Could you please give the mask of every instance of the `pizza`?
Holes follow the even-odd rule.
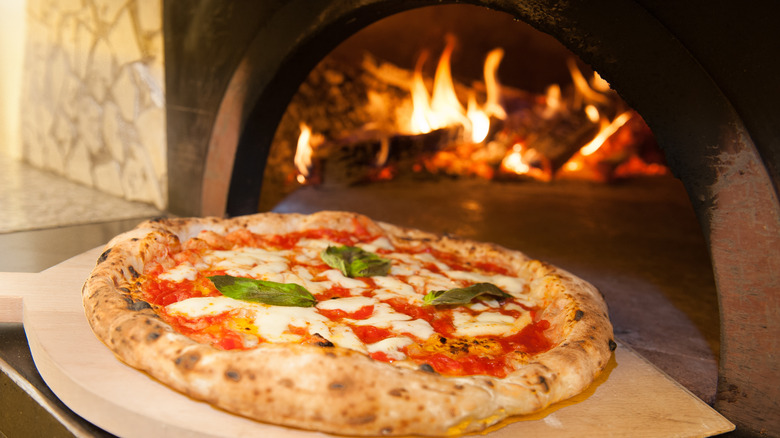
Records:
[[[265,213],[233,218],[173,218],[148,221],[110,240],[83,288],[83,305],[94,334],[121,360],[180,392],[234,414],[277,425],[347,435],[452,435],[482,430],[510,416],[535,412],[582,392],[606,366],[615,347],[606,305],[597,288],[565,271],[503,247],[396,226],[348,212],[321,212],[309,215]]]

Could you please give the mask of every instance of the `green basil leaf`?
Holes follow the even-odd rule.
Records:
[[[226,275],[208,276],[219,292],[228,297],[235,299],[277,306],[298,307],[312,307],[316,302],[315,297],[303,287],[297,284],[280,283]]]
[[[344,275],[348,277],[359,277],[382,276],[388,275],[391,265],[391,261],[357,247],[345,246],[336,247],[330,246],[321,252],[321,258],[327,265],[340,271]]]
[[[500,299],[505,299],[513,297],[491,283],[477,283],[464,288],[455,288],[447,290],[432,291],[425,295],[423,299],[424,305],[462,305],[470,303],[474,299],[481,296],[488,296]]]

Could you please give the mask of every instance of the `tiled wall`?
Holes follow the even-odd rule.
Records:
[[[28,0],[26,47],[21,103],[22,153],[25,161],[91,187],[130,200],[146,202],[164,210],[167,202],[166,134],[162,16],[162,0]]]

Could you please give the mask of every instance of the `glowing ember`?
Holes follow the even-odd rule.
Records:
[[[501,171],[505,174],[510,174],[523,175],[541,181],[551,181],[552,174],[549,161],[533,149],[526,149],[522,143],[516,143],[501,162],[500,167]]]
[[[558,113],[562,107],[562,99],[560,86],[557,84],[553,84],[547,87],[544,101],[545,105],[542,115],[543,119],[548,119]]]

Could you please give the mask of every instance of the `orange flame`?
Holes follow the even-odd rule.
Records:
[[[589,156],[596,152],[604,143],[612,135],[629,120],[633,115],[629,112],[624,112],[615,118],[612,122],[602,123],[602,127],[596,136],[587,144],[580,149],[579,153],[583,156]],[[602,122],[606,121],[602,119]]]
[[[314,135],[309,127],[304,123],[300,123],[300,134],[297,143],[296,152],[294,158],[294,163],[299,173],[296,178],[299,183],[305,183],[310,174],[312,164],[313,150],[313,146],[321,144],[325,138],[318,134]]]
[[[428,92],[423,79],[422,68],[428,56],[428,51],[421,53],[418,59],[414,71],[411,89],[413,108],[411,123],[412,132],[418,134],[426,133],[432,131],[431,125],[428,121],[428,117],[432,112]]]
[[[484,66],[483,71],[486,88],[486,102],[484,107],[484,111],[488,117],[493,116],[502,120],[506,119],[507,115],[503,107],[499,102],[501,90],[497,75],[497,71],[504,54],[503,48],[496,48],[487,55]]]
[[[450,62],[452,53],[454,49],[456,41],[453,36],[448,34],[447,43],[438,63],[434,79],[434,85],[431,100],[431,112],[428,117],[429,122],[434,130],[442,127],[453,125],[462,125],[466,126],[470,124],[469,119],[465,116],[466,112],[457,97],[451,74]]]
[[[567,66],[570,72],[573,82],[575,88],[582,97],[587,101],[605,104],[609,102],[609,99],[603,94],[591,88],[591,85],[579,69],[574,59],[570,58],[567,61]],[[607,83],[599,77],[600,81],[593,81],[600,86]]]
[[[410,87],[413,107],[411,121],[411,133],[421,134],[449,126],[463,126],[466,134],[472,143],[482,143],[490,131],[490,115],[503,120],[507,115],[500,103],[500,86],[497,77],[497,70],[503,55],[503,50],[499,48],[490,52],[486,58],[484,68],[486,92],[486,101],[483,107],[478,106],[475,95],[470,95],[467,108],[464,108],[457,96],[451,73],[450,61],[456,42],[454,36],[448,35],[446,45],[438,61],[432,92],[430,96],[424,82],[422,68],[428,56],[427,52],[422,53],[417,61]]]

